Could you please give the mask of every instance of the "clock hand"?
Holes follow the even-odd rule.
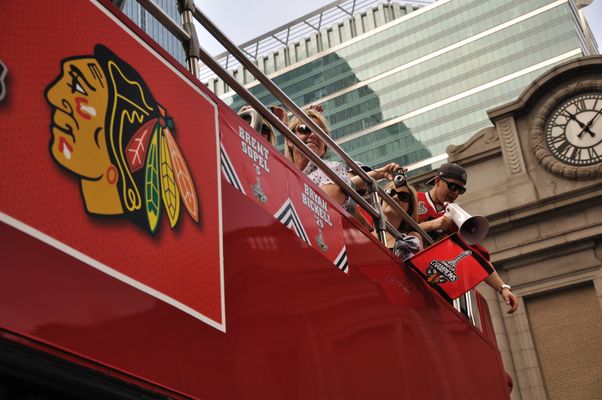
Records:
[[[578,119],[576,114],[572,114],[570,111],[566,110],[564,111],[569,115],[569,119],[571,119],[577,122],[578,124],[582,129],[582,130],[578,135],[579,139],[583,134],[583,133],[587,131],[593,138],[596,135],[589,129],[589,125],[585,124]]]
[[[595,137],[595,133],[592,131],[590,129],[588,125],[584,126],[581,132],[577,135],[580,139],[583,134],[583,133],[587,132],[589,133],[591,137]]]
[[[578,119],[577,118],[576,114],[572,114],[570,111],[566,110],[565,111],[568,115],[570,119],[572,119],[577,122],[580,127],[584,129],[585,129],[586,124],[585,124]]]
[[[579,138],[587,131],[593,138],[596,134],[589,129],[591,125],[592,125],[594,121],[602,112],[602,108],[596,112],[596,113],[585,125],[582,130],[577,136]]]

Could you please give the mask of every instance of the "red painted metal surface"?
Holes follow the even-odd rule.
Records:
[[[497,342],[493,325],[490,312],[487,303],[486,299],[477,291],[475,291],[477,302],[477,307],[479,312],[480,318],[481,330],[485,336],[489,338],[489,340],[497,346]]]
[[[162,301],[112,277],[7,224],[0,221],[0,336],[59,356],[141,386],[153,388],[172,397],[188,397],[200,399],[364,399],[368,398],[457,399],[507,399],[506,378],[493,338],[478,331],[376,240],[343,215],[344,240],[349,260],[349,274],[345,274],[249,198],[222,181],[224,285],[226,333],[219,330]],[[47,123],[47,113],[40,117]]]
[[[0,283],[0,326],[5,330],[40,341],[190,397],[199,398],[340,398],[507,399],[505,378],[497,348],[433,292],[410,270],[402,266],[383,248],[345,219],[346,241],[351,262],[349,275],[342,273],[278,222],[229,185],[224,185],[224,237],[227,332],[223,333],[158,300],[112,278],[4,224],[0,224],[1,248],[4,258]]]

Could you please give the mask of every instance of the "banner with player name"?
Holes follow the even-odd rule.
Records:
[[[263,208],[291,230],[302,240],[319,252],[342,271],[348,273],[347,256],[344,241],[341,215],[335,210],[331,201],[315,184],[305,177],[301,171],[290,169],[281,158],[274,155],[278,150],[230,110],[220,108],[219,119],[221,138],[221,147],[220,151],[222,176],[235,188],[255,201]]]
[[[405,262],[412,267],[443,297],[449,301],[457,298],[470,290],[482,281],[493,272],[494,268],[479,252],[469,246],[454,233],[446,238],[421,251]]]
[[[220,157],[222,176],[239,191],[253,199],[272,215],[276,213],[280,207],[288,198],[288,192],[286,184],[288,178],[286,168],[278,157],[274,156],[276,149],[253,130],[250,126],[233,114],[231,110],[220,106],[219,115],[219,123],[221,136]]]

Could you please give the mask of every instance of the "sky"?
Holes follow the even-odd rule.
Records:
[[[593,33],[597,43],[600,50],[599,52],[602,52],[602,0],[594,0],[591,4],[583,9],[585,15],[589,25]]]
[[[305,0],[301,1],[281,0],[195,0],[195,3],[208,18],[228,37],[237,45],[241,44],[322,7],[334,1],[332,0]],[[201,46],[213,56],[220,54],[225,51],[202,27],[197,31]]]
[[[216,26],[237,45],[241,44],[313,11],[333,2],[333,0],[305,0],[301,1],[285,0],[195,0],[195,3]],[[584,8],[584,13],[593,32],[599,48],[602,48],[602,0],[594,0],[591,4]],[[200,27],[198,31],[201,46],[213,56],[223,53],[224,49]],[[420,1],[424,4],[428,1]]]

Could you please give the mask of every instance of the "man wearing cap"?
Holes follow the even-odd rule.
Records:
[[[427,232],[434,240],[438,240],[457,229],[451,218],[445,214],[445,203],[453,203],[460,195],[465,193],[466,189],[467,175],[464,168],[454,163],[448,163],[441,166],[434,177],[426,183],[434,186],[427,192],[418,192],[418,217],[421,228]]]
[[[445,214],[445,203],[454,203],[457,198],[466,192],[467,174],[463,167],[454,163],[446,163],[441,166],[435,175],[427,184],[434,184],[428,192],[418,192],[418,219],[420,227],[436,241],[458,230],[458,229],[451,217]],[[518,297],[511,292],[511,287],[503,282],[496,270],[484,280],[487,284],[500,293],[505,303],[511,307],[508,313],[514,313],[518,307]],[[489,254],[486,248],[478,244],[471,246],[489,260]]]

